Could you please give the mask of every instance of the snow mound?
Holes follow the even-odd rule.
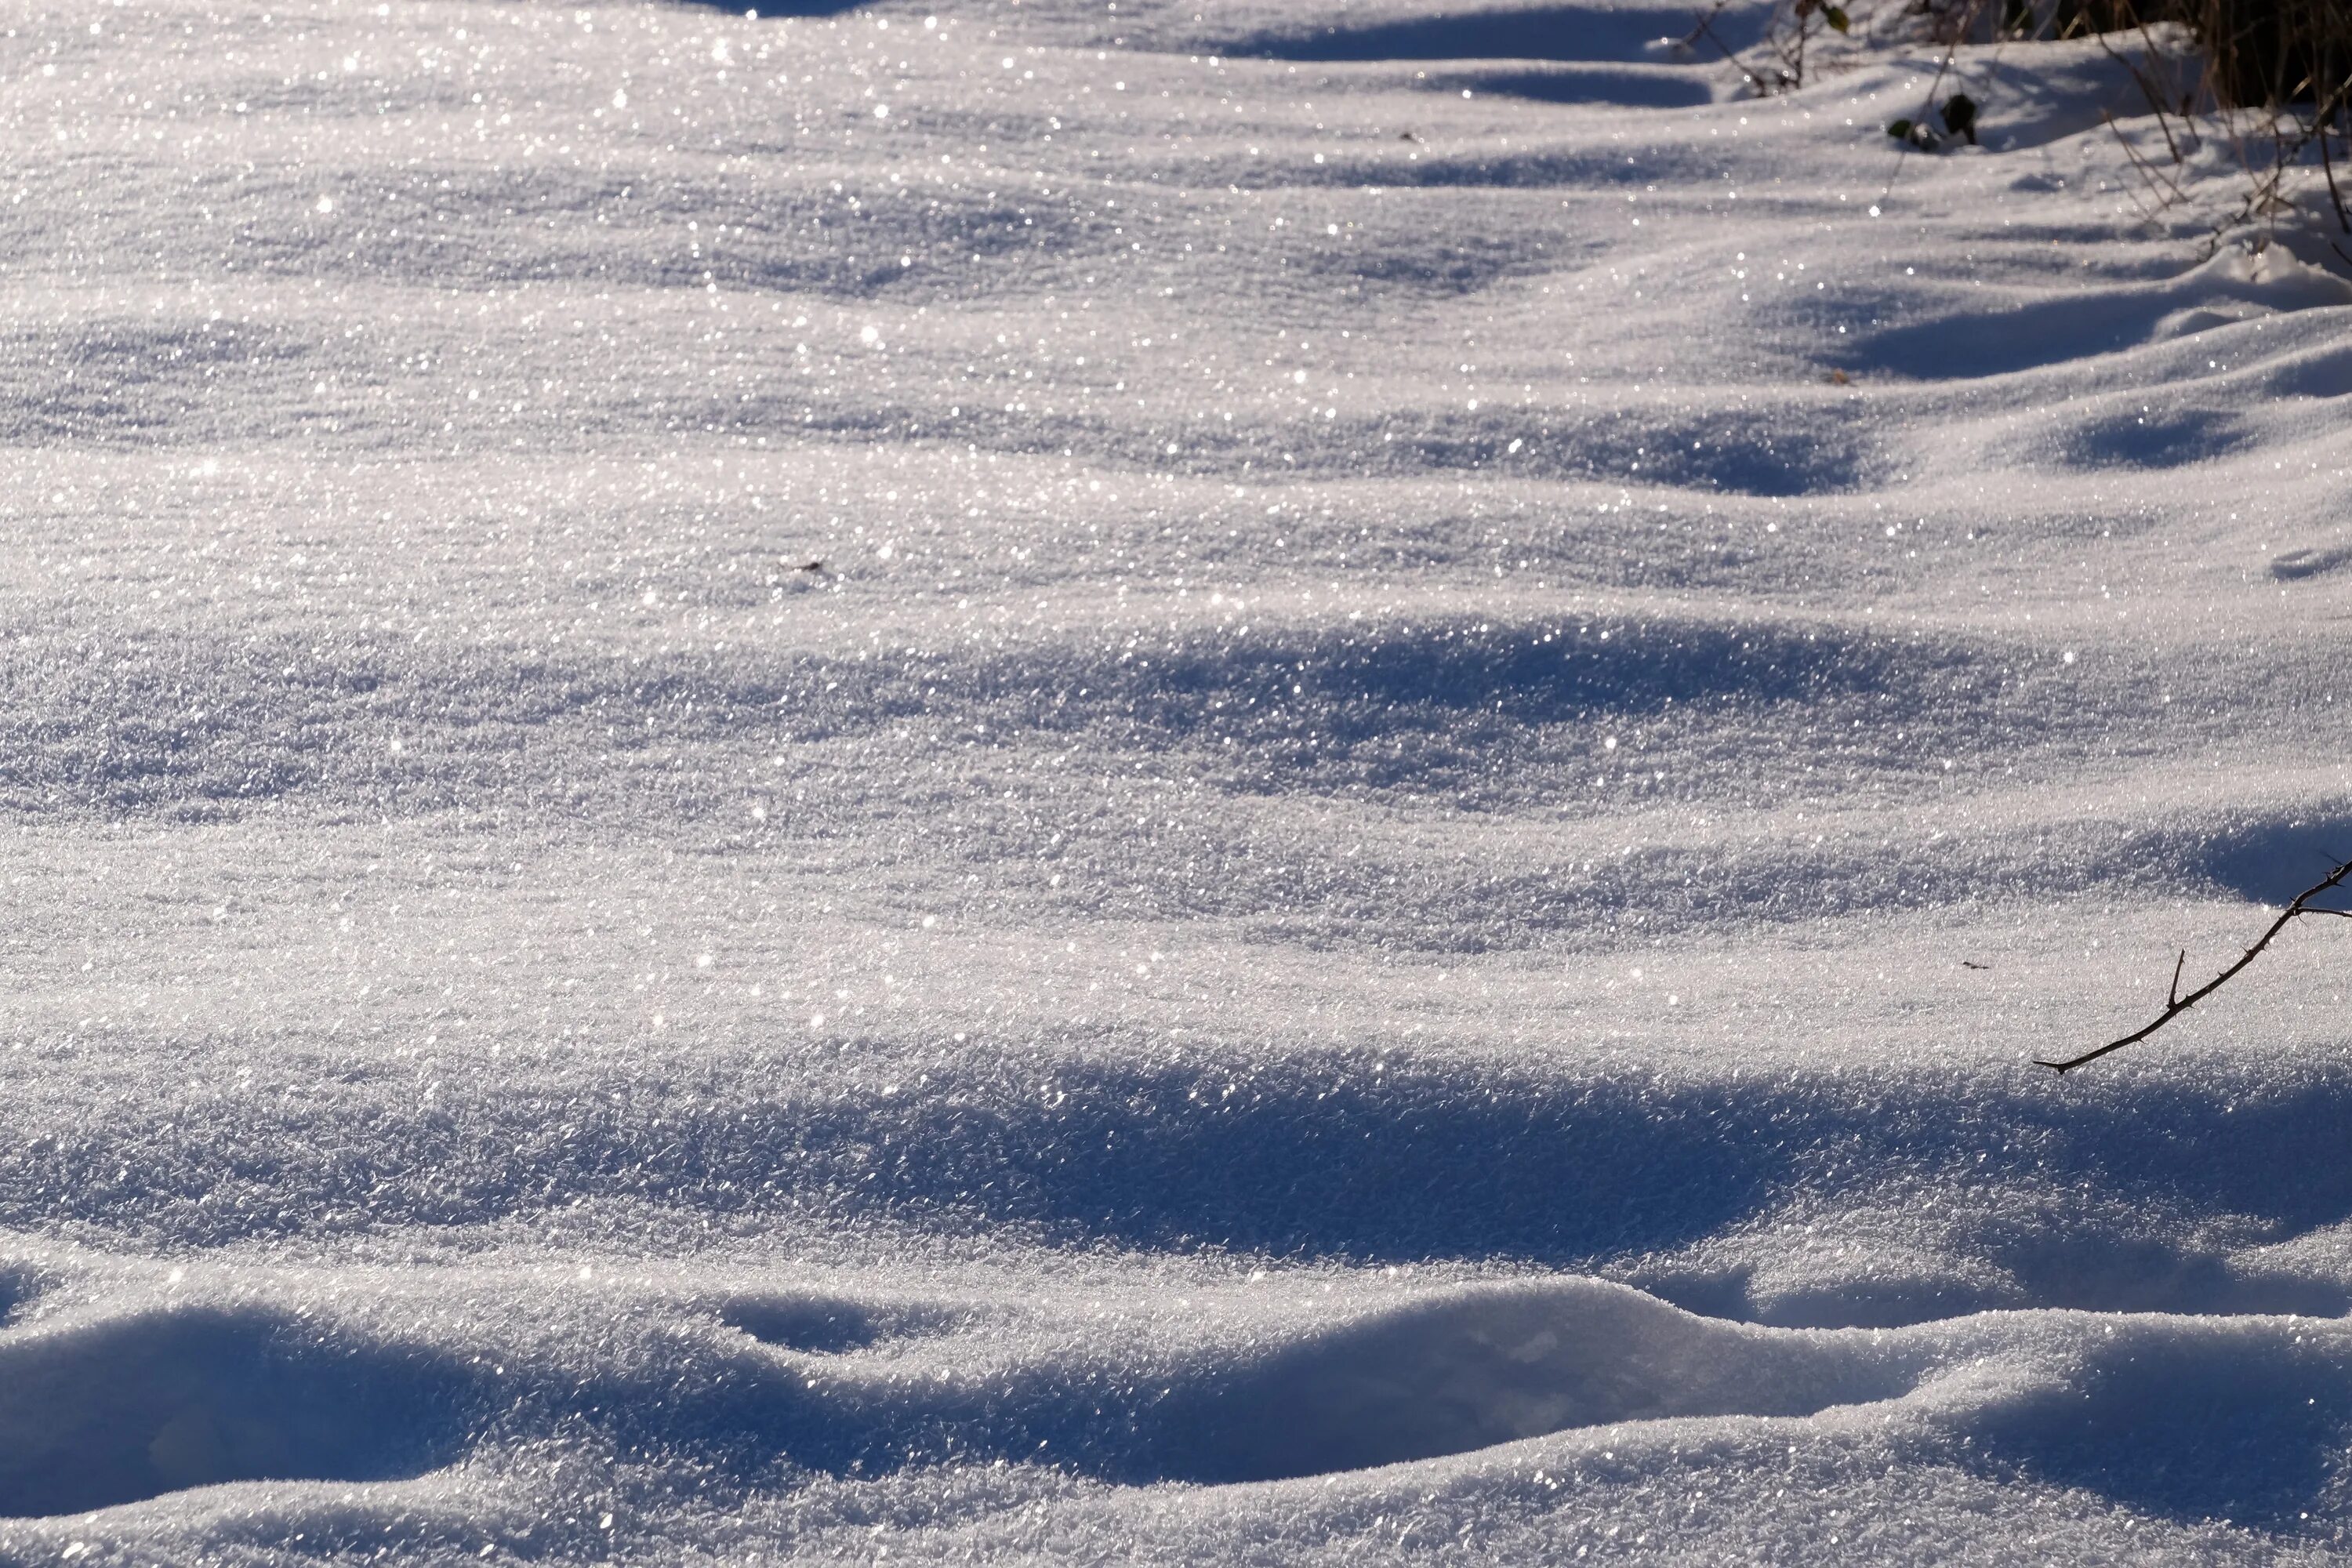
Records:
[[[465,1421],[456,1409],[468,1380],[453,1357],[324,1342],[299,1320],[262,1310],[159,1310],[89,1322],[48,1324],[0,1336],[0,1515],[30,1516],[77,1513],[229,1481],[287,1479],[372,1480],[418,1474],[450,1458]]]
[[[1908,1387],[1895,1369],[1869,1364],[1836,1343],[1696,1318],[1636,1291],[1594,1279],[1486,1287],[1387,1311],[1247,1360],[1162,1406],[1171,1475],[1213,1483],[1314,1475],[1453,1454],[1570,1428],[1688,1416],[1804,1416],[1834,1405],[1899,1397]]]

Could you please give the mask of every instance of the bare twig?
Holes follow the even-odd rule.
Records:
[[[1770,96],[1770,89],[1761,77],[1745,64],[1715,30],[1713,23],[1729,5],[1731,0],[1718,0],[1707,10],[1695,14],[1695,25],[1691,32],[1681,41],[1685,48],[1693,47],[1703,37],[1717,47],[1725,58],[1738,69],[1760,97]]]
[[[2165,56],[2150,32],[2146,16],[2135,9],[2133,17],[2144,47],[2143,59],[2147,62],[2147,71],[2144,74],[2137,66],[2132,68],[2163,129],[2176,164],[2183,160],[2182,145],[2174,140],[2166,114],[2165,104],[2151,78],[2161,70],[2157,62]],[[2185,89],[2178,111],[2183,122],[2183,134],[2190,139],[2190,149],[2195,150],[2197,139],[2191,117],[2191,108],[2196,97],[2196,89]]]
[[[2152,226],[2158,226],[2158,215],[2184,197],[2178,184],[2164,175],[2137,150],[2110,112],[2102,110],[2102,117],[2132,164],[2139,173],[2158,200],[2153,211],[2126,187],[2126,192],[2145,220]]]
[[[2246,967],[2294,920],[2307,913],[2352,917],[2352,911],[2313,906],[2312,900],[2343,885],[2347,876],[2352,876],[2352,858],[2337,864],[2326,878],[2297,896],[2250,948],[2212,980],[2183,997],[2179,991],[2179,975],[2185,967],[2185,949],[2177,963],[2171,989],[2165,1009],[2151,1022],[2131,1033],[2082,1055],[2065,1060],[2037,1059],[2036,1063],[2062,1075],[2125,1047],[2144,1040],[2226,984]]]
[[[2249,151],[2249,138],[2231,124],[2231,142],[2247,178],[2247,194],[2231,215],[2210,226],[2202,254],[2209,258],[2218,253],[2231,234],[2259,217],[2275,218],[2276,213],[2293,205],[2285,190],[2285,180],[2321,130],[2317,121],[2307,123],[2298,117],[2286,117],[2292,136],[2280,134],[2278,111],[2268,115],[2273,145],[2269,168],[2258,173]],[[2266,232],[2257,246],[2266,245],[2271,236]]]
[[[2352,234],[2352,213],[2347,213],[2346,204],[2339,188],[2330,152],[2326,128],[2323,125],[2317,136],[2328,194],[2341,229],[2344,233]]]
[[[2104,52],[2127,71],[2153,110],[2176,165],[2183,161],[2179,143],[2174,136],[2159,93],[2155,84],[2138,65],[2112,47],[2105,32],[2094,35]],[[2156,54],[2156,47],[2152,38],[2147,36],[2145,22],[2140,22],[2140,31],[2150,58]],[[2113,115],[2106,115],[2109,124],[2113,124]]]

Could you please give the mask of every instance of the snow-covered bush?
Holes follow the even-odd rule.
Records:
[[[1801,86],[1811,69],[1846,47],[1892,42],[1984,43],[2184,31],[2208,64],[2203,89],[2210,100],[2226,108],[2340,110],[2352,83],[2352,0],[1884,0],[1880,1],[1783,0],[1751,72],[1759,89]]]
[[[2128,70],[2160,127],[2170,167],[2133,152],[2151,216],[2181,203],[2189,184],[2189,156],[2202,132],[2175,121],[2200,119],[2235,154],[2226,162],[2246,174],[2242,198],[2211,229],[2216,236],[2252,223],[2270,228],[2298,208],[2331,214],[2341,253],[2352,240],[2352,179],[2336,165],[2352,148],[2352,0],[1778,0],[1760,40],[1738,60],[1753,90],[1767,95],[1802,87],[1810,78],[1889,47],[1939,48],[1948,68],[1961,47],[2096,38]],[[1889,136],[1925,152],[1974,142],[1979,103],[1939,69],[1919,113],[1889,121]],[[1720,0],[1693,36],[1720,39],[1713,23],[1729,1]]]

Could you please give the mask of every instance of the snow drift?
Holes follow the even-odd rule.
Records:
[[[1766,102],[1651,4],[720,5],[20,6],[0,45],[21,164],[0,188],[0,870],[10,889],[0,1050],[0,1561],[30,1562],[1021,1560],[2322,1561],[2346,1541],[2352,1247],[2339,929],[2309,921],[2159,1040],[2057,1082],[2030,1060],[2140,1022],[2177,959],[2226,955],[2352,837],[2341,747],[2347,284],[2316,228],[2210,235],[2238,197],[2218,135],[2185,153],[2189,199],[2144,220],[2126,145],[2167,157],[2125,65],[2094,43],[1960,53],[1984,146],[1906,155],[1883,128],[1927,101],[1940,61],[1891,47]]]

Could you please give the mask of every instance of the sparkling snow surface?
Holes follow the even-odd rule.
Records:
[[[2145,1021],[2181,947],[2209,973],[2351,842],[2351,289],[2305,258],[2195,243],[2240,198],[2222,139],[2198,142],[2191,202],[2147,226],[2119,136],[2161,145],[2122,66],[2089,45],[1964,56],[1987,146],[1899,159],[1882,125],[1919,110],[1934,58],[1892,51],[1763,103],[1724,65],[1652,47],[1687,8],[1591,0],[1475,13],[1450,0],[1004,0],[924,8],[327,0],[6,5],[0,184],[0,1562],[2189,1562],[2320,1559],[2352,1541],[2352,1079],[2344,1004],[2352,930],[2311,921],[2166,1035],[2062,1082],[2029,1065]]]

